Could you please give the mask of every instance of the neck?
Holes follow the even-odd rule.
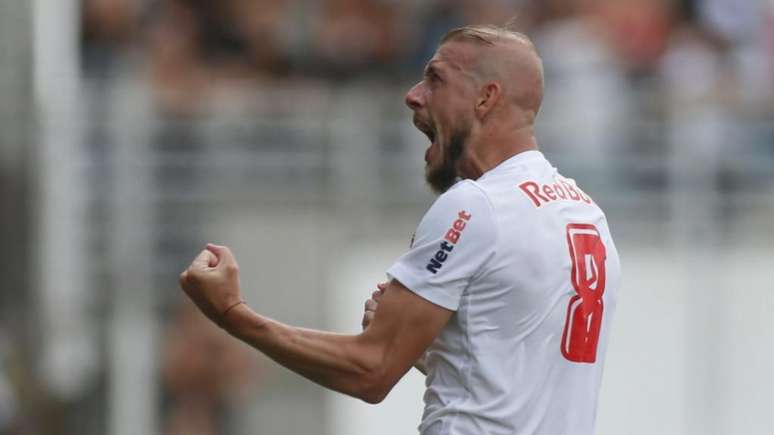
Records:
[[[480,134],[470,140],[466,147],[464,158],[460,162],[458,169],[463,178],[475,179],[512,157],[523,152],[538,149],[533,125],[527,125],[501,133],[493,132],[486,134]]]

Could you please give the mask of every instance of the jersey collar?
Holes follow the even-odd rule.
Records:
[[[490,175],[529,161],[533,161],[538,159],[545,160],[543,153],[537,150],[529,150],[516,154],[505,160],[493,168],[483,174],[477,181],[490,176]]]

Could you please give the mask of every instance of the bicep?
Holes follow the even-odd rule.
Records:
[[[371,325],[361,334],[360,339],[369,347],[374,346],[381,357],[382,371],[390,386],[399,380],[411,367],[439,334],[448,322],[454,312],[428,301],[409,290],[397,280],[393,279],[379,301],[379,306]]]

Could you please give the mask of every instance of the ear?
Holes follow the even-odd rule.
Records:
[[[476,104],[474,109],[478,118],[483,119],[492,110],[499,100],[502,94],[502,86],[497,82],[489,82],[482,87],[476,100]]]

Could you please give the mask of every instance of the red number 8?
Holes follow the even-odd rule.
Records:
[[[596,361],[597,349],[604,307],[602,298],[605,290],[606,273],[605,269],[606,251],[598,230],[594,225],[582,224],[568,224],[567,229],[567,237],[572,265],[571,281],[576,294],[570,299],[561,344],[561,352],[567,360],[580,363],[592,363]]]

